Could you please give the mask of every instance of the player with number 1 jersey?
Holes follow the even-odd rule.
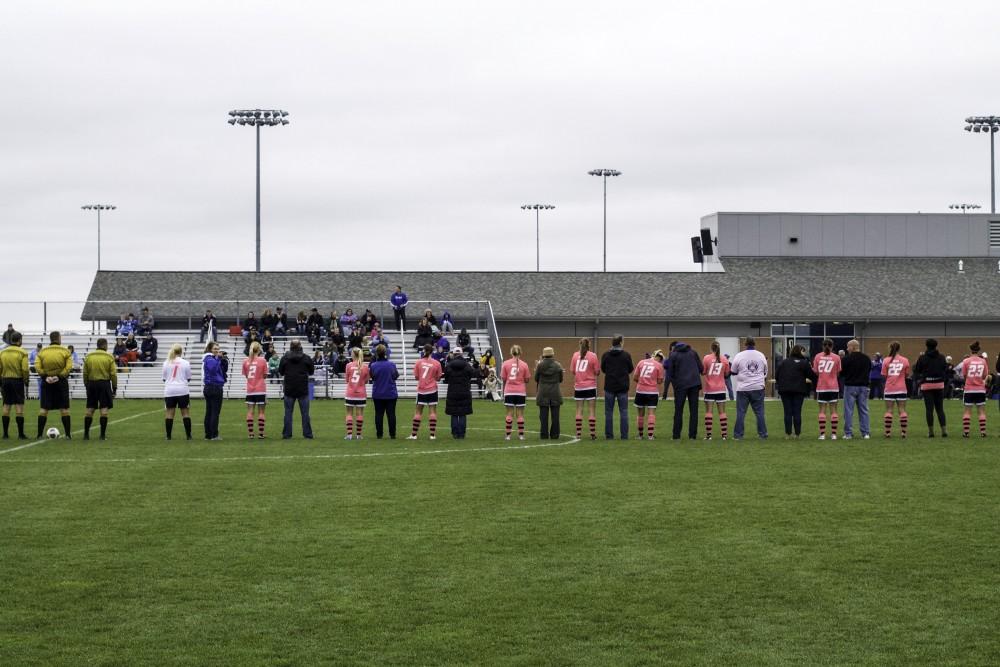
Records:
[[[722,440],[726,440],[728,435],[728,420],[725,408],[727,393],[725,381],[730,372],[728,359],[722,355],[719,341],[713,341],[711,345],[712,352],[706,355],[702,361],[702,372],[704,376],[705,426],[705,440],[711,440],[713,429],[713,406],[718,413],[720,429]]]
[[[596,356],[590,349],[590,341],[587,337],[579,340],[579,350],[573,354],[570,364],[570,370],[574,377],[574,396],[576,404],[576,438],[582,437],[583,408],[585,402],[587,406],[589,431],[592,440],[596,440],[596,411],[597,379],[600,374],[599,362]]]
[[[837,403],[839,399],[839,376],[841,369],[841,360],[839,355],[833,352],[834,342],[828,338],[823,340],[823,350],[814,357],[812,367],[817,376],[816,397],[819,408],[818,414],[819,432],[819,440],[825,439],[827,419],[829,416],[832,441],[836,440],[837,436],[839,417],[837,410]]]
[[[504,362],[501,369],[501,379],[504,384],[504,403],[506,408],[505,427],[505,440],[510,440],[514,418],[516,417],[519,439],[524,441],[524,408],[526,400],[527,383],[531,376],[527,363],[520,359],[522,352],[520,345],[513,345],[510,351],[511,357]]]
[[[659,391],[664,381],[665,373],[663,366],[664,353],[660,350],[656,350],[650,358],[643,359],[638,362],[633,373],[633,378],[637,383],[634,403],[637,409],[637,438],[641,440],[645,437],[644,431],[648,429],[648,439],[654,440],[656,419],[655,414],[659,396]]]
[[[428,344],[423,347],[422,357],[414,363],[414,376],[417,381],[417,394],[415,412],[412,422],[412,431],[408,439],[416,440],[420,427],[424,405],[428,406],[429,414],[428,420],[429,436],[431,440],[436,439],[436,430],[437,420],[436,407],[438,403],[438,384],[442,376],[443,371],[441,363],[432,357],[433,347]]]

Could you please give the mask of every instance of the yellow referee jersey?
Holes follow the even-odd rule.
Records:
[[[5,379],[21,379],[26,382],[29,380],[29,365],[27,352],[21,346],[10,346],[0,351],[0,378]]]
[[[105,350],[97,349],[86,355],[83,365],[82,373],[84,382],[95,381],[111,381],[113,390],[117,390],[117,370],[115,360],[113,356]]]
[[[60,345],[53,344],[40,350],[36,356],[35,363],[36,371],[40,377],[55,376],[66,378],[70,375],[73,363],[71,354],[67,348]]]

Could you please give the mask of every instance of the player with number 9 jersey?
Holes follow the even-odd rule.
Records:
[[[504,391],[505,397],[516,396],[525,397],[527,393],[527,383],[531,376],[529,367],[526,362],[517,357],[512,357],[504,361],[501,372],[501,378],[504,383]]]

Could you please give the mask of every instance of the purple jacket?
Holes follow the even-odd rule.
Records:
[[[393,362],[387,360],[373,361],[368,368],[372,379],[373,386],[371,395],[373,399],[394,399],[398,397],[396,382],[399,376],[398,370],[396,366]]]

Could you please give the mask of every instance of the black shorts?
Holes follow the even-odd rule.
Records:
[[[835,390],[830,391],[816,391],[816,399],[818,403],[824,404],[835,403],[839,401],[839,392]]]
[[[43,379],[41,384],[40,401],[40,407],[44,410],[68,410],[70,406],[69,384],[67,378],[60,378],[57,382],[51,384]]]
[[[905,401],[908,399],[908,395],[904,392],[902,393],[884,393],[884,401]]]
[[[705,402],[712,403],[725,403],[727,400],[727,396],[726,392],[713,392],[711,393],[705,393],[703,399]]]
[[[504,405],[508,407],[521,407],[525,406],[526,402],[526,397],[523,395],[505,395],[504,400]]]
[[[86,383],[86,408],[90,410],[99,409],[109,409],[113,408],[113,392],[110,380],[103,380],[99,381],[90,381]]]
[[[574,399],[580,401],[592,400],[596,400],[597,394],[596,388],[590,389],[574,390]]]
[[[645,408],[654,409],[658,406],[659,395],[655,393],[635,393],[634,404],[636,408]]]
[[[363,408],[366,406],[367,400],[362,398],[357,399],[351,398],[345,398],[345,402],[346,406],[351,407],[358,407]]]
[[[2,394],[2,401],[3,405],[23,405],[25,402],[25,383],[20,379],[9,379],[3,379],[0,385],[0,394]]]
[[[266,405],[266,394],[247,394],[246,397],[246,403],[249,405]]]
[[[183,395],[181,396],[171,396],[165,397],[165,405],[166,409],[173,409],[177,408],[184,409],[188,409],[190,404],[190,395]]]
[[[986,392],[965,392],[963,396],[963,402],[965,406],[980,406],[986,404]]]
[[[416,399],[416,405],[426,405],[430,406],[438,404],[439,400],[438,392],[436,390],[435,392],[423,394],[418,393]]]

